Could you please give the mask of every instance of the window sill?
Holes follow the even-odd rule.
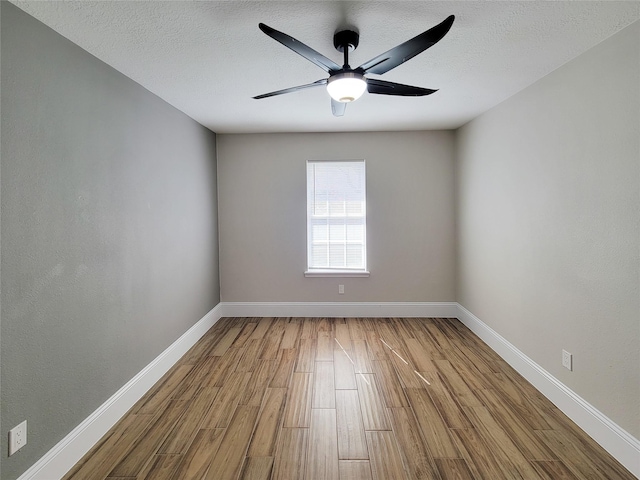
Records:
[[[308,270],[304,272],[304,277],[369,277],[371,272],[363,270],[323,270],[315,269],[313,270]]]

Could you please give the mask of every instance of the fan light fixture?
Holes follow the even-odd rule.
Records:
[[[328,73],[330,77],[320,79],[315,82],[279,90],[255,96],[254,99],[261,99],[299,91],[305,89],[325,86],[331,98],[331,108],[333,116],[340,117],[344,115],[347,104],[356,100],[366,91],[371,94],[413,97],[434,94],[437,90],[396,83],[375,78],[365,78],[370,74],[381,75],[411,59],[440,41],[450,29],[455,19],[453,14],[439,24],[388,51],[373,58],[354,69],[349,66],[349,53],[357,48],[359,43],[359,31],[350,29],[335,31],[333,38],[333,44],[337,51],[343,54],[342,66],[294,38],[259,22],[259,29],[270,37],[306,59]]]
[[[352,102],[358,99],[365,92],[367,85],[363,75],[353,72],[343,72],[332,76],[328,79],[327,90],[330,96],[335,100],[339,102],[346,103]]]

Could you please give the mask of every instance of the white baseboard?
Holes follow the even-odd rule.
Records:
[[[273,317],[424,317],[457,318],[457,303],[453,302],[394,302],[372,303],[336,302],[320,302],[316,303],[302,302],[222,302],[222,316],[229,317],[262,317],[266,316]]]
[[[241,302],[219,304],[141,371],[22,475],[18,480],[48,480],[60,478],[79,461],[82,457],[217,321],[223,317],[422,317],[457,318],[486,343],[597,442],[636,476],[640,478],[640,441],[624,430],[541,367],[465,308],[455,302],[367,303]]]
[[[193,326],[128,382],[103,404],[81,423],[39,460],[20,476],[18,480],[49,480],[62,478],[143,395],[221,318],[219,313],[221,309],[219,303]]]
[[[598,410],[570,389],[461,305],[457,305],[459,312],[457,318],[487,344],[582,429],[623,465],[636,476],[640,478],[640,441],[627,432]]]

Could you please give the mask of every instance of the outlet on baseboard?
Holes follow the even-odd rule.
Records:
[[[11,456],[27,444],[27,421],[25,420],[15,427],[9,431],[9,448],[8,455]]]
[[[566,351],[567,350],[562,350],[562,365],[569,370],[572,371],[572,354]]]
[[[338,288],[339,292],[337,293],[341,294],[344,294],[344,285],[340,284],[338,285],[339,289]]]

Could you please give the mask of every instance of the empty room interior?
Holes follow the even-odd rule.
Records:
[[[0,5],[0,200],[1,479],[265,479],[631,479],[640,477],[640,1],[373,2],[307,1],[53,2],[1,0]]]

